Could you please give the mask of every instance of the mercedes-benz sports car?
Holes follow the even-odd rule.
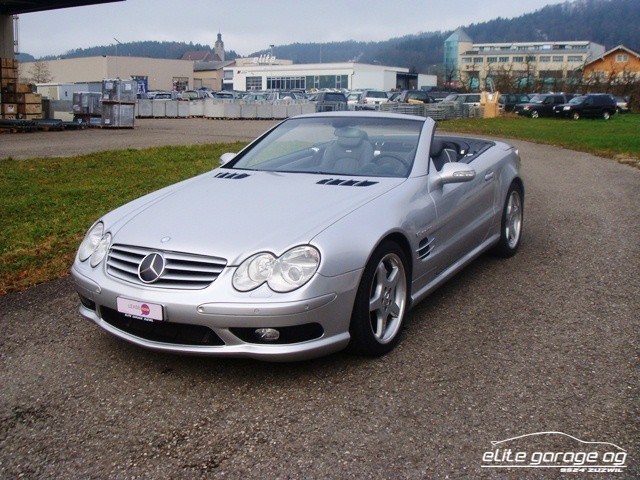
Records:
[[[524,193],[518,150],[507,144],[495,141],[435,135],[435,122],[429,118],[374,112],[338,112],[293,117],[280,123],[238,153],[222,155],[219,168],[139,198],[103,216],[89,230],[78,251],[71,273],[81,300],[80,313],[110,333],[141,346],[168,352],[281,360],[297,360],[328,354],[348,347],[364,355],[384,355],[398,343],[409,309],[487,249],[507,258],[516,252],[522,238]]]

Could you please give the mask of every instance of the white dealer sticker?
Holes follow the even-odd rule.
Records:
[[[161,305],[144,302],[118,297],[117,300],[117,308],[120,313],[145,320],[163,320],[163,309]]]

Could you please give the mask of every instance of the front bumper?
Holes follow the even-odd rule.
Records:
[[[318,275],[305,287],[285,295],[274,294],[264,286],[253,292],[240,293],[232,289],[230,281],[234,268],[227,268],[210,287],[200,290],[179,290],[143,287],[118,280],[105,274],[101,269],[90,271],[83,265],[74,264],[71,271],[76,290],[81,297],[80,314],[113,335],[140,346],[158,351],[222,357],[245,357],[275,361],[295,361],[322,356],[344,349],[349,342],[349,323],[361,270],[329,278]],[[150,321],[118,313],[117,302],[118,297],[161,305],[164,321]],[[279,343],[271,343],[253,336],[254,329],[275,328],[282,333]]]

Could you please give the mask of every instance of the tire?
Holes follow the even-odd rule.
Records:
[[[539,118],[539,112],[535,110],[531,112],[530,117],[536,119],[534,118]]]
[[[508,191],[502,212],[500,240],[494,249],[494,254],[501,257],[506,258],[512,257],[517,251],[521,242],[524,216],[523,215],[524,197],[522,189],[518,184],[512,183]]]
[[[573,112],[572,117],[573,120],[579,120],[580,118],[580,113],[578,112]]]
[[[356,296],[349,329],[351,337],[349,348],[354,353],[369,356],[381,356],[392,350],[399,342],[403,324],[407,317],[409,301],[409,283],[406,257],[402,249],[395,243],[391,241],[384,241],[374,252],[364,270]]]
[[[602,118],[605,120],[609,120],[611,115],[609,111],[604,111],[602,115]]]

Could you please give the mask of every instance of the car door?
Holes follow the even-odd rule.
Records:
[[[436,269],[436,274],[445,270],[452,264],[478,246],[487,238],[495,213],[495,200],[497,192],[497,181],[498,175],[490,158],[480,155],[469,165],[474,169],[476,174],[473,180],[461,183],[439,185],[437,181],[438,172],[432,162],[429,174],[430,194],[436,209],[436,219],[432,231],[432,248]]]

